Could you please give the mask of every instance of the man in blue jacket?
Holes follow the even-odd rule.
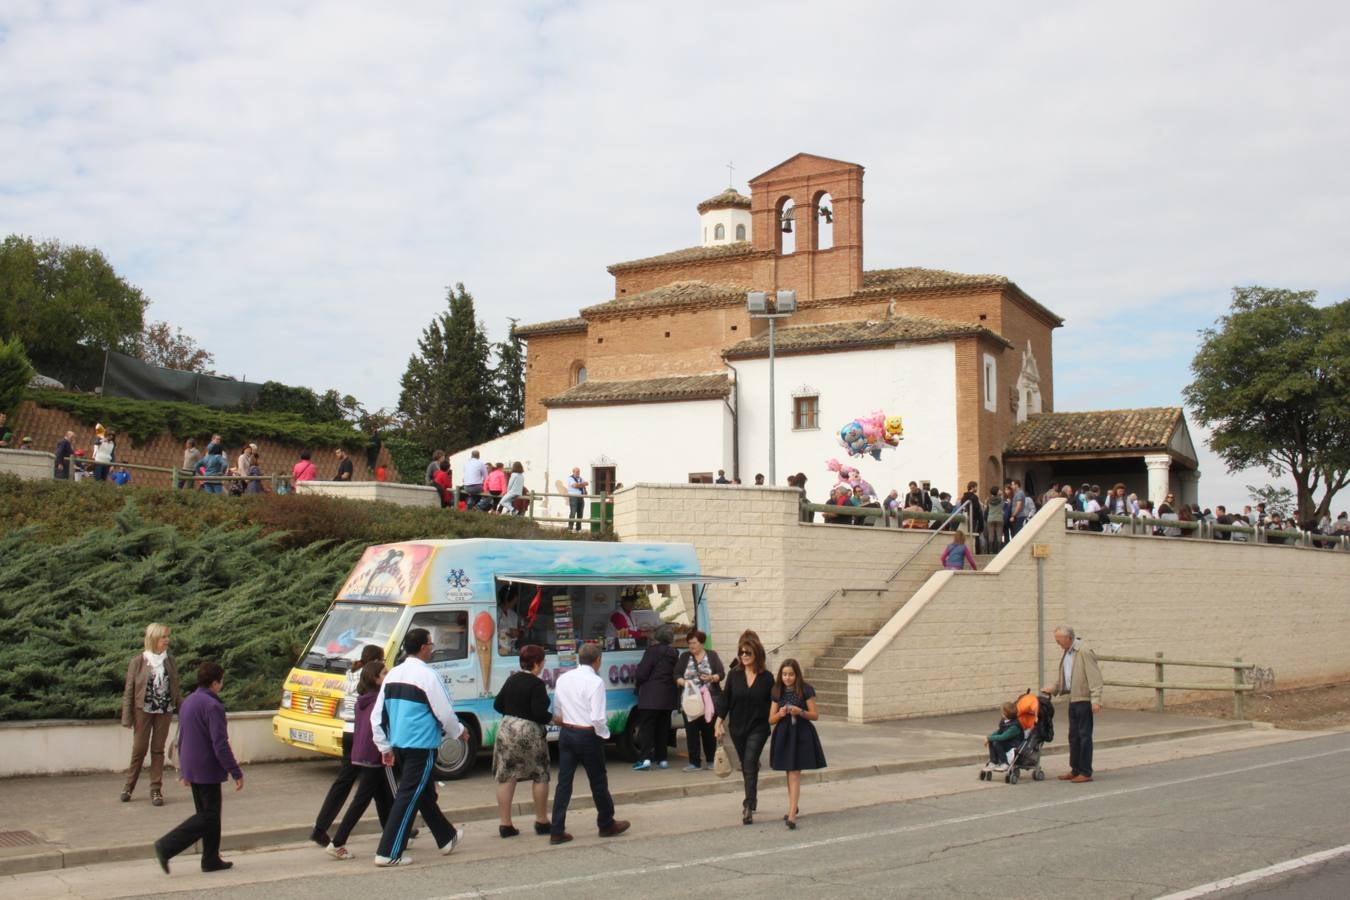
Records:
[[[223,669],[218,663],[207,661],[200,664],[197,674],[197,689],[184,700],[179,711],[179,781],[191,788],[196,812],[154,844],[155,856],[164,872],[169,873],[169,860],[200,840],[202,844],[201,868],[205,873],[229,869],[234,864],[220,859],[222,784],[228,777],[234,780],[236,792],[243,789],[243,774],[232,752],[227,734],[225,708],[218,695],[223,683]]]
[[[443,681],[428,665],[434,645],[426,628],[414,628],[404,637],[405,660],[387,673],[370,715],[374,742],[381,752],[384,766],[396,766],[400,773],[398,785],[375,858],[375,866],[397,866],[412,863],[411,857],[404,855],[413,819],[419,811],[443,854],[450,854],[462,838],[463,828],[452,825],[438,807],[434,776],[435,758],[445,735],[456,740],[469,734],[454,712],[451,697]]]

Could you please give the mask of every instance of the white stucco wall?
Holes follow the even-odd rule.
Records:
[[[954,344],[934,343],[804,356],[777,357],[776,366],[777,481],[782,485],[789,474],[806,473],[809,498],[820,503],[835,477],[824,466],[831,457],[856,467],[882,497],[893,487],[904,493],[908,480],[925,481],[956,496],[956,413]],[[742,480],[750,484],[756,472],[768,473],[768,358],[734,362],[739,375],[739,457]],[[838,440],[838,430],[854,418],[877,410],[904,418],[904,439],[897,448],[883,451],[880,462],[869,456],[849,458]],[[819,395],[819,430],[793,431],[793,395],[807,388]]]
[[[551,465],[557,479],[565,476],[576,465],[587,478],[592,465],[614,465],[618,482],[629,485],[639,482],[684,483],[692,472],[714,472],[721,467],[730,473],[731,415],[723,399],[680,402],[557,408],[549,410]]]
[[[558,475],[549,471],[548,456],[550,424],[546,422],[520,430],[451,455],[453,484],[459,487],[462,483],[463,466],[473,449],[479,450],[481,459],[485,462],[501,462],[505,464],[508,472],[515,461],[520,461],[525,471],[525,487],[532,492],[544,492]]]
[[[704,246],[722,245],[737,242],[736,233],[736,225],[745,225],[745,241],[751,240],[751,217],[749,209],[726,208],[709,211],[700,215],[700,239]],[[721,224],[725,227],[724,237],[718,240],[714,237],[716,224]]]

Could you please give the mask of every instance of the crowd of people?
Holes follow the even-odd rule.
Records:
[[[965,493],[954,499],[951,493],[910,481],[903,497],[896,488],[882,498],[856,470],[844,466],[824,505],[875,510],[872,514],[822,513],[825,524],[876,525],[923,529],[966,529],[975,539],[978,553],[996,553],[1023,528],[1037,510],[1055,499],[1065,499],[1067,510],[1085,515],[1071,517],[1070,527],[1082,531],[1117,532],[1125,526],[1110,519],[1114,516],[1159,520],[1149,531],[1156,536],[1195,537],[1202,532],[1194,523],[1237,527],[1204,528],[1214,540],[1253,541],[1256,535],[1245,529],[1260,528],[1263,543],[1293,544],[1306,532],[1313,546],[1334,547],[1336,537],[1350,536],[1350,515],[1343,511],[1333,520],[1328,513],[1317,520],[1300,523],[1293,517],[1267,512],[1265,503],[1244,506],[1241,512],[1231,512],[1223,505],[1202,509],[1198,504],[1179,502],[1171,492],[1157,505],[1118,483],[1105,490],[1095,484],[1084,483],[1079,486],[1055,483],[1039,496],[1025,489],[1019,479],[1010,479],[1001,486],[992,486],[982,498],[976,481],[967,482]],[[806,501],[806,475],[799,473],[788,477],[788,486],[797,487]],[[955,512],[966,516],[961,526],[949,520]],[[802,521],[814,521],[814,513],[804,508]]]
[[[665,769],[666,728],[677,707],[684,717],[691,764],[684,771],[730,775],[732,747],[742,774],[741,824],[752,825],[757,811],[760,764],[767,745],[770,768],[786,773],[785,828],[797,829],[802,771],[824,768],[827,761],[814,723],[819,717],[814,691],[796,660],[784,660],[773,675],[767,670],[764,646],[753,630],[742,632],[730,667],[705,647],[706,635],[689,630],[685,652],[676,652],[670,626],[657,627],[635,675],[641,713],[637,739],[641,755],[635,770]],[[465,826],[452,824],[439,807],[434,764],[445,740],[470,739],[443,681],[429,665],[434,641],[427,629],[413,628],[404,636],[401,662],[389,669],[381,647],[365,646],[347,674],[342,765],[321,806],[309,838],[335,860],[354,859],[347,841],[373,801],[382,828],[373,859],[377,867],[406,866],[413,861],[406,849],[419,832],[412,824],[419,813],[441,854],[450,854],[464,837]],[[552,699],[543,680],[545,648],[529,643],[519,649],[519,664],[493,702],[502,718],[495,735],[492,764],[501,839],[518,837],[511,812],[518,782],[531,782],[535,833],[556,845],[574,840],[565,825],[577,768],[586,770],[601,838],[626,833],[631,823],[617,818],[606,775],[605,742],[611,738],[599,643],[580,646],[577,665],[556,677]],[[208,873],[233,867],[220,856],[223,782],[230,781],[242,791],[245,778],[230,745],[221,691],[225,672],[217,662],[203,661],[196,670],[194,692],[182,695],[168,627],[152,622],[145,630],[144,649],[131,658],[125,678],[122,724],[133,730],[133,750],[120,800],[131,802],[147,755],[150,761],[151,803],[161,807],[166,748],[176,755],[180,782],[191,789],[195,812],[153,844],[154,857],[167,875],[173,858],[200,841],[200,867]],[[557,778],[551,809],[547,799],[553,770],[546,739],[548,725],[559,726]],[[169,726],[176,713],[179,729],[169,748]],[[340,822],[338,816],[354,787],[356,792]]]
[[[473,450],[461,469],[461,488],[456,493],[449,457],[443,450],[435,450],[426,469],[424,484],[437,490],[442,508],[458,508],[464,510],[506,515],[521,515],[529,509],[528,489],[524,485],[525,469],[520,461],[513,462],[509,467],[503,462],[487,463],[482,461],[478,450]]]

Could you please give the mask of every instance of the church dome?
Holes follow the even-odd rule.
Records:
[[[741,194],[732,187],[729,187],[720,193],[698,204],[697,210],[701,214],[714,210],[727,209],[742,209],[749,210],[751,206],[751,199]]]

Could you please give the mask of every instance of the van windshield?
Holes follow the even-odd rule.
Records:
[[[303,669],[344,673],[350,670],[352,662],[359,658],[362,648],[369,643],[385,649],[402,612],[402,607],[385,605],[348,603],[338,603],[328,612],[297,666]]]

